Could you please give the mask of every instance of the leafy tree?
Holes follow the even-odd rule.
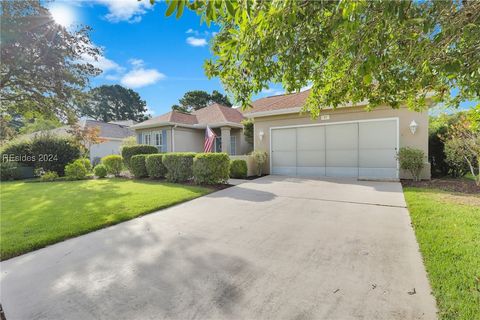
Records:
[[[73,137],[74,142],[79,149],[82,157],[87,157],[88,151],[89,153],[90,148],[93,144],[97,144],[107,141],[99,136],[100,132],[99,127],[93,127],[83,126],[79,124],[74,124],[68,131]]]
[[[480,126],[478,114],[480,111],[480,105],[470,110],[466,114],[462,116],[459,122],[451,126],[448,131],[445,143],[446,148],[448,151],[447,156],[448,160],[456,160],[455,165],[458,165],[458,155],[461,155],[468,166],[472,175],[475,177],[475,182],[480,187]]]
[[[480,94],[480,1],[413,1],[393,1],[389,0],[371,1],[285,1],[229,0],[222,1],[208,0],[179,1],[167,0],[166,16],[176,13],[177,19],[181,16],[185,7],[196,12],[208,24],[213,22],[220,26],[220,32],[215,36],[211,48],[215,57],[205,63],[206,74],[210,77],[219,77],[225,87],[243,107],[248,105],[253,95],[268,87],[270,82],[279,82],[289,92],[298,91],[309,83],[313,85],[305,107],[314,117],[319,115],[321,106],[336,106],[350,102],[356,103],[368,98],[371,108],[383,104],[397,108],[404,100],[411,109],[425,109],[428,94],[433,91],[435,100],[454,106],[465,100],[479,100]],[[458,90],[458,95],[452,95],[452,89]]]
[[[124,120],[132,120],[140,122],[150,118],[147,114],[146,102],[140,98],[140,95],[135,91],[119,85],[103,85],[93,89],[89,93],[89,98],[83,102],[80,108],[81,110],[81,114],[92,118],[106,122]]]
[[[254,124],[253,120],[249,119],[246,119],[242,121],[245,139],[249,144],[253,145],[254,141]]]
[[[24,126],[20,128],[19,132],[22,134],[26,134],[40,131],[44,131],[56,128],[61,126],[62,124],[61,122],[56,119],[51,119],[37,118],[30,121],[32,122],[27,122]]]
[[[0,52],[2,59],[0,66],[0,91],[1,113],[19,114],[28,118],[40,115],[47,118],[73,119],[75,109],[75,102],[82,98],[83,94],[81,90],[89,83],[89,77],[97,75],[100,71],[91,64],[84,61],[98,59],[99,49],[92,44],[89,37],[90,28],[84,27],[71,31],[55,23],[48,9],[44,7],[44,1],[36,0],[11,1],[2,0],[0,4],[1,36],[1,47]]]
[[[190,110],[186,107],[182,105],[175,104],[172,106],[172,110],[178,111],[184,113],[190,113]]]
[[[213,90],[211,95],[210,98],[211,101],[227,107],[232,107],[232,104],[227,96],[222,94],[216,90]]]
[[[228,97],[213,89],[212,95],[207,92],[202,90],[193,90],[185,93],[183,97],[179,101],[180,105],[176,104],[172,106],[172,110],[174,110],[182,112],[187,113],[204,108],[213,103],[217,103],[228,107],[232,107],[232,103],[229,101]]]

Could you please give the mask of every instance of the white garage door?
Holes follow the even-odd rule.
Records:
[[[397,119],[311,126],[291,128],[280,128],[272,129],[271,144],[272,173],[282,175],[315,176],[343,177],[378,178],[398,178],[398,173],[396,156],[398,136]]]

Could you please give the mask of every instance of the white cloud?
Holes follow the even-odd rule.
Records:
[[[264,89],[260,92],[267,95],[271,95],[271,96],[284,94],[285,92],[286,91],[282,90],[271,88],[267,88],[269,89]]]
[[[207,45],[208,44],[206,39],[202,38],[188,37],[186,40],[187,43],[192,46],[197,47],[202,47]]]
[[[191,28],[186,31],[187,34],[194,33],[199,33],[195,31],[195,30]]]
[[[138,0],[95,0],[96,3],[106,6],[108,8],[109,12],[105,17],[108,21],[116,23],[117,22],[126,21],[130,23],[137,23],[141,21],[143,13],[144,14],[153,7],[148,0],[136,1]]]
[[[139,68],[130,71],[122,77],[120,82],[127,87],[136,88],[147,86],[155,83],[165,78],[166,76],[155,69],[149,69]]]
[[[129,59],[129,63],[133,66],[136,67],[140,67],[144,65],[144,61],[141,59],[131,58],[133,59]]]

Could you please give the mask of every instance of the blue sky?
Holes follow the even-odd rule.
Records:
[[[97,0],[93,1],[58,1],[49,5],[55,17],[61,20],[70,13],[75,23],[80,23],[92,27],[91,38],[95,45],[103,48],[103,57],[95,64],[105,71],[101,75],[92,79],[91,86],[106,84],[120,84],[136,90],[147,103],[148,108],[154,116],[168,112],[173,104],[177,103],[186,91],[195,90],[204,90],[209,92],[213,90],[224,91],[218,79],[208,80],[204,73],[203,67],[204,60],[212,56],[209,47],[209,41],[219,28],[211,25],[209,29],[205,23],[200,24],[200,17],[189,11],[185,11],[183,16],[178,20],[173,17],[165,17],[165,4],[160,2],[151,7],[148,1],[138,2],[134,0]],[[265,94],[279,93],[281,88],[268,90]]]
[[[92,79],[91,85],[96,86],[104,84],[118,84],[135,89],[146,102],[150,113],[154,116],[170,111],[172,105],[177,103],[184,93],[191,90],[219,91],[225,93],[218,78],[209,80],[204,74],[203,65],[205,59],[212,57],[209,47],[209,41],[219,29],[213,25],[207,27],[206,23],[201,24],[198,16],[187,9],[179,20],[174,17],[165,17],[165,4],[159,1],[153,6],[146,0],[141,1],[131,0],[58,0],[48,4],[54,17],[61,23],[69,25],[83,24],[92,27],[91,38],[94,44],[103,49],[103,55],[98,62],[90,61],[104,71],[101,75]],[[275,85],[254,98],[284,93],[280,85]],[[474,102],[464,102],[461,107],[465,109],[474,106]]]

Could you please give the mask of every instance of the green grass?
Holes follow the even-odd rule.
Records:
[[[404,191],[407,203],[433,291],[439,310],[439,319],[469,320],[480,319],[480,201],[480,195],[473,195],[445,192],[433,189],[407,187]]]
[[[189,186],[159,182],[119,179],[48,182],[6,182],[0,184],[1,201],[0,224],[0,259],[4,260],[60,241],[127,220],[207,194],[212,190],[203,187]]]

